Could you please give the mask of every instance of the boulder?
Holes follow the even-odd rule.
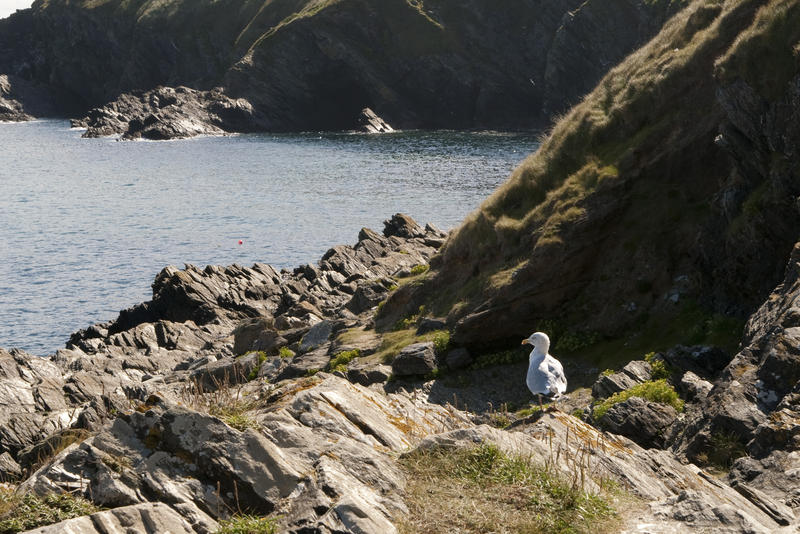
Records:
[[[415,343],[404,347],[392,362],[392,371],[395,376],[425,375],[433,371],[436,367],[434,344],[431,342],[423,342],[421,343]]]
[[[653,402],[637,397],[632,397],[612,406],[600,420],[600,425],[605,429],[611,432],[628,437],[640,445],[647,448],[654,447],[661,448],[665,446],[668,429],[676,419],[677,413],[672,406]]]
[[[464,348],[459,348],[448,351],[444,359],[445,365],[450,369],[460,369],[469,366],[473,360],[468,350]]]
[[[678,385],[678,390],[682,397],[683,397],[690,401],[698,401],[704,399],[714,386],[711,383],[702,379],[697,375],[691,371],[686,371],[683,375]]]
[[[439,318],[424,317],[420,319],[417,329],[416,334],[421,335],[432,331],[441,330],[447,330],[447,325],[446,320]]]
[[[329,341],[333,328],[333,322],[327,320],[318,323],[311,327],[308,331],[302,338],[299,348],[299,352],[304,353],[316,349]]]
[[[605,398],[611,396],[612,394],[626,390],[636,385],[647,381],[651,379],[651,367],[649,363],[643,360],[635,360],[628,363],[621,371],[613,373],[609,375],[601,375],[592,387],[592,395],[596,398]]]

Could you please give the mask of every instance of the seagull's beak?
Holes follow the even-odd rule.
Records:
[[[521,343],[521,345],[530,344],[530,341],[527,339],[523,339]]]

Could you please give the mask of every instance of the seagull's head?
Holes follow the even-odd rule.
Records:
[[[546,354],[549,349],[550,343],[549,337],[545,334],[541,332],[535,332],[529,336],[529,338],[522,340],[522,345],[527,344],[531,345],[536,349]]]

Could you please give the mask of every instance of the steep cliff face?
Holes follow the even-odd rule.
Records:
[[[50,84],[69,95],[84,110],[105,104],[126,92],[181,85],[203,90],[225,85],[228,96],[250,100],[268,130],[347,129],[362,108],[369,107],[400,128],[536,128],[548,124],[550,115],[578,99],[613,65],[655,33],[681,2],[634,0],[555,0],[526,0],[501,6],[487,0],[372,1],[368,0],[173,0],[166,2],[151,0],[40,0],[33,8],[0,22],[0,72]]]
[[[746,317],[779,281],[800,221],[795,200],[799,193],[796,154],[796,2],[697,0],[671,20],[657,37],[608,74],[595,90],[557,125],[540,150],[526,160],[497,192],[469,217],[448,242],[434,269],[433,280],[414,295],[402,297],[414,307],[436,289],[435,305],[456,326],[456,339],[465,344],[498,344],[528,333],[545,320],[574,337],[588,340],[634,332],[659,338],[666,346],[725,322],[723,315]],[[757,13],[780,12],[780,28],[751,26]],[[387,315],[403,307],[385,306]]]

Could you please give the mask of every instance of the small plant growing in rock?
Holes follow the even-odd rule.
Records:
[[[330,371],[334,371],[347,372],[347,365],[354,359],[360,356],[360,351],[357,349],[349,351],[338,352],[330,362],[329,361],[328,367]]]
[[[706,456],[708,462],[725,470],[729,469],[735,460],[746,455],[747,453],[739,435],[734,432],[721,431],[712,433],[710,448]]]
[[[279,349],[278,354],[281,358],[292,358],[296,355],[295,354],[292,350],[287,347],[284,346]]]
[[[655,352],[650,352],[643,357],[651,366],[651,376],[652,380],[666,379],[670,377],[673,372],[663,359],[657,358]]]
[[[615,374],[615,371],[612,369],[605,369],[605,370],[601,372],[601,376],[606,377]]]
[[[273,534],[277,533],[278,526],[276,518],[268,517],[260,517],[249,515],[238,515],[229,519],[220,521],[220,527],[215,534]]]
[[[426,273],[429,269],[429,265],[427,264],[418,264],[411,268],[410,272],[412,276],[417,276]]]
[[[449,347],[450,343],[450,333],[445,330],[442,330],[434,332],[433,339],[434,347],[436,354],[442,355],[446,352]]]
[[[11,488],[1,488],[0,493],[0,534],[10,534],[25,531],[81,516],[90,515],[101,510],[88,500],[68,493],[60,494],[51,494],[40,497],[31,493],[20,495],[16,494]]]

